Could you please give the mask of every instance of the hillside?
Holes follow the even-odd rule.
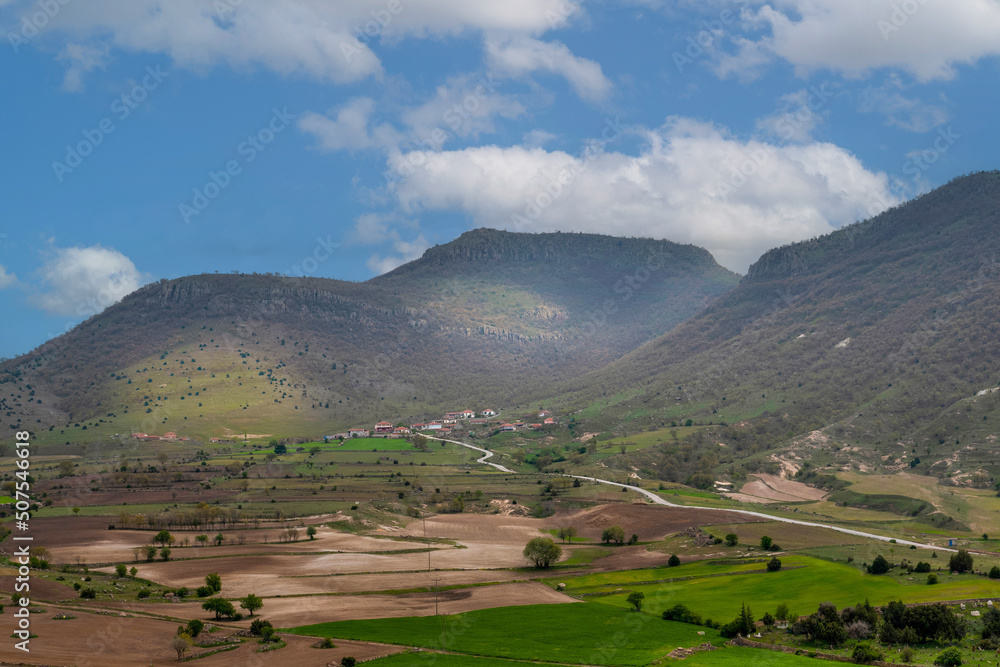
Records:
[[[705,250],[661,241],[571,234],[523,234],[478,230],[427,251],[422,258],[365,283],[259,275],[200,275],[146,285],[102,313],[26,355],[0,364],[0,430],[26,426],[49,433],[57,441],[90,440],[112,433],[173,431],[203,438],[228,432],[310,435],[385,418],[405,420],[424,418],[445,408],[498,407],[545,397],[554,383],[608,363],[695,314],[736,283],[738,277],[719,266]]]
[[[977,394],[1000,384],[995,360],[1000,356],[1000,224],[1000,172],[967,176],[878,216],[817,239],[772,250],[754,264],[738,286],[695,317],[603,369],[573,380],[560,401],[592,430],[632,433],[688,420],[717,427],[687,442],[662,446],[618,465],[642,465],[667,479],[685,478],[699,469],[740,476],[759,467],[760,452],[779,453],[796,467],[806,460],[836,469],[891,472],[903,469],[968,481],[978,472],[980,484],[1000,473],[995,451],[1000,409],[996,393]]]

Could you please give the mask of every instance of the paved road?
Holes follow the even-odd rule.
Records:
[[[956,552],[956,549],[893,538],[827,524],[792,519],[749,510],[717,508],[675,504],[648,490],[632,485],[614,482],[592,477],[573,475],[563,475],[568,477],[597,482],[614,486],[627,488],[643,495],[656,504],[681,509],[695,509],[730,512],[769,520],[798,525],[823,528],[850,535],[868,538],[885,542],[895,539],[895,543],[902,545],[948,552]],[[427,436],[430,438],[459,445],[485,454],[476,461],[493,467],[500,471],[513,474],[517,473],[499,464],[486,461],[494,455],[492,451],[463,442]]]

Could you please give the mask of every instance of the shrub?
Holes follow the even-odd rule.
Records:
[[[989,570],[988,577],[992,579],[1000,579],[1000,566],[995,565]]]
[[[973,567],[973,558],[965,549],[959,549],[958,552],[952,555],[949,560],[949,567],[951,571],[961,573],[972,571]]]
[[[944,667],[955,667],[963,664],[961,651],[954,647],[946,649],[934,659],[934,664]]]
[[[772,557],[769,562],[765,565],[768,572],[774,572],[780,570],[782,566],[781,561],[776,557]]]
[[[668,567],[673,567],[678,566],[682,563],[679,558],[676,554],[672,554],[668,561]]]
[[[902,650],[900,654],[900,660],[905,663],[912,663],[915,658],[915,653],[911,647],[905,646]]]
[[[197,619],[192,619],[188,621],[186,628],[186,634],[193,638],[198,636],[204,628],[204,624],[201,620]]]
[[[80,598],[89,599],[96,599],[96,590],[92,588],[85,588],[80,591]]]
[[[147,588],[143,588],[138,591],[137,596],[138,599],[143,599],[147,598],[151,595],[151,591]]]
[[[931,571],[931,567],[929,563],[925,562],[918,562],[913,570],[918,573],[927,573]]]
[[[883,651],[879,648],[867,642],[860,642],[854,646],[851,657],[854,662],[861,664],[868,664],[875,661],[881,661],[885,658]]]
[[[930,573],[932,574],[928,574],[926,582],[929,585],[934,585],[938,583],[938,578],[936,574],[934,573]]]
[[[858,640],[868,639],[872,634],[870,625],[866,622],[862,620],[856,620],[844,626],[848,637]]]
[[[249,629],[252,635],[257,636],[261,636],[264,628],[268,628],[272,627],[271,622],[266,620],[260,619],[255,619],[251,624]]]
[[[115,567],[116,575],[121,578],[127,577],[127,569],[126,565],[122,564],[117,564]]]
[[[690,610],[683,604],[679,604],[662,612],[662,619],[667,620],[697,625],[701,625],[702,621],[700,615]]]
[[[207,597],[213,594],[214,591],[208,586],[201,586],[196,589],[196,595],[199,597]]]
[[[888,561],[881,555],[877,555],[872,564],[868,567],[868,571],[870,574],[879,575],[887,573],[890,568]]]
[[[733,533],[725,535],[725,544],[730,547],[737,546],[739,542],[739,539],[737,535]]]
[[[354,667],[357,663],[356,658],[347,656],[342,658],[341,663],[341,667]]]

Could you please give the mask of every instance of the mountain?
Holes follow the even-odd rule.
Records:
[[[666,479],[684,477],[700,469],[739,476],[757,460],[782,458],[797,468],[807,461],[834,469],[905,470],[982,483],[1000,472],[995,450],[1000,410],[1000,377],[995,360],[1000,357],[1000,172],[967,176],[870,219],[819,238],[769,251],[752,266],[739,285],[686,322],[601,369],[569,381],[557,403],[578,413],[588,430],[642,431],[681,421],[715,425],[708,436],[703,430],[690,442],[666,445],[643,454],[643,464]]]
[[[468,232],[453,242],[430,249],[419,259],[364,283],[270,275],[198,275],[147,285],[65,334],[20,357],[0,364],[0,429],[33,428],[58,441],[91,440],[114,433],[171,431],[198,437],[236,433],[315,435],[382,419],[415,420],[437,415],[444,409],[500,407],[546,397],[554,383],[604,365],[691,317],[737,283],[739,277],[723,268],[703,249],[661,241],[582,234],[521,234],[482,229]]]

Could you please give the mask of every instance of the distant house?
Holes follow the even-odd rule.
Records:
[[[507,432],[511,432],[516,430],[516,428],[513,424],[507,423],[505,424],[504,424],[500,427],[500,431]]]
[[[441,435],[447,435],[451,433],[453,429],[447,428],[442,428],[437,432]]]
[[[460,417],[462,413],[458,412],[450,412],[444,414],[444,420],[456,420]]]
[[[211,437],[210,440],[211,443],[218,443],[220,439],[217,437]]]
[[[425,425],[426,430],[439,430],[443,428],[443,424],[439,422],[430,422]]]
[[[461,419],[470,419],[476,416],[474,411],[469,410],[465,410],[459,413]]]
[[[484,418],[474,418],[469,420],[469,424],[472,425],[483,425],[487,424],[488,420]]]
[[[424,423],[414,423],[413,425],[412,423],[410,428],[414,431],[419,431],[426,430],[428,424]]]
[[[393,430],[393,426],[390,422],[383,421],[376,424],[374,431],[376,433],[391,433]]]
[[[161,439],[164,439],[170,441],[176,440],[178,439],[178,435],[174,432],[168,432],[163,435]]]
[[[394,428],[394,434],[405,435],[411,433],[411,429],[404,426]]]
[[[513,426],[518,427],[524,427],[527,425],[523,422],[519,421],[518,422],[514,422]]]
[[[539,429],[544,425],[540,423],[532,423],[531,425],[530,423],[530,428],[535,429]]]
[[[541,418],[548,417],[552,415],[553,414],[549,411],[543,410],[538,413],[538,417]]]
[[[481,414],[485,417],[492,417],[497,415],[496,411],[492,409],[486,409],[481,412]]]
[[[354,429],[349,429],[348,433],[349,437],[366,437],[370,435],[369,430],[361,428],[352,428]]]
[[[442,423],[447,424],[453,424],[457,423],[458,420],[455,418],[446,416],[442,421]]]

